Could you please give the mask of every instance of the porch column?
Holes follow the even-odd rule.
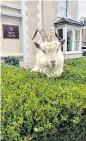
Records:
[[[63,30],[63,39],[65,39],[65,43],[63,47],[63,53],[65,54],[67,51],[67,27],[64,27]]]
[[[42,27],[42,0],[38,0],[37,9],[38,9],[37,18],[37,25],[38,29],[41,29]],[[40,34],[38,32],[39,38],[38,42],[40,43],[42,40]]]

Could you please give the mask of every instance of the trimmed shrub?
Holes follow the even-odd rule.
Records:
[[[80,58],[82,59],[74,60],[68,60],[65,65],[64,68],[64,72],[60,78],[48,78],[43,74],[31,72],[30,70],[26,70],[23,68],[16,68],[9,66],[8,67],[3,64],[2,67],[2,141],[86,141],[86,58]]]
[[[5,57],[4,62],[9,65],[18,66],[19,66],[19,59],[18,58],[13,56],[14,57]]]

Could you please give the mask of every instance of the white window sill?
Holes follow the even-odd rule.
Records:
[[[66,51],[68,52],[63,52],[63,54],[82,54],[82,51]]]

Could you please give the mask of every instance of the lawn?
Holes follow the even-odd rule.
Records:
[[[86,58],[80,58],[82,59],[71,60],[67,60],[65,63],[64,67],[64,71],[61,77],[59,78],[48,78],[46,75],[32,72],[23,68],[18,67],[10,66],[6,64],[2,64],[2,71],[1,69],[2,77],[2,141],[86,141]]]

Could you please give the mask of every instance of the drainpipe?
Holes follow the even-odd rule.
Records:
[[[41,8],[42,12],[42,26],[44,29],[44,17],[43,13],[44,9],[43,4],[43,0],[41,2],[42,7],[41,5],[42,9]]]
[[[23,58],[24,62],[27,62],[27,58],[28,60],[27,56],[28,58],[27,54],[28,56],[27,51],[28,46],[27,41],[28,40],[27,37],[28,39],[27,32],[27,28],[26,23],[28,19],[28,17],[26,15],[26,9],[27,11],[26,7],[27,8],[25,4],[26,2],[26,0],[21,0],[21,7],[22,19],[21,23],[22,37],[22,48]]]

